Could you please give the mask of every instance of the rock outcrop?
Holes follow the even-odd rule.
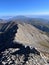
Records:
[[[11,48],[7,49],[3,52],[1,52],[0,57],[0,64],[3,65],[49,65],[49,63],[48,63],[46,58],[43,56],[41,55],[43,54],[39,54],[41,53],[34,48],[30,49],[30,47],[25,47],[27,48],[21,48],[23,49],[18,48],[20,49],[15,49]]]

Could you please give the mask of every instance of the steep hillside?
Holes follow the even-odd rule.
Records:
[[[49,52],[48,49],[49,49],[49,37],[47,36],[46,33],[43,32],[44,32],[31,25],[26,23],[16,23],[16,22],[9,22],[4,24],[4,25],[2,25],[1,32],[5,33],[4,32],[7,34],[9,34],[9,36],[7,37],[7,40],[10,35],[10,33],[12,34],[12,32],[15,32],[16,31],[16,29],[14,30],[13,26],[15,26],[17,24],[18,25],[18,30],[17,30],[17,33],[15,33],[13,36],[14,36],[14,40],[13,40],[14,42],[18,42],[28,46],[27,45],[38,48],[39,50],[44,50],[45,51],[45,48],[46,48],[46,52],[48,51]],[[7,31],[12,30],[10,32]],[[14,35],[15,35],[15,36]]]
[[[44,50],[44,52],[46,47],[48,50],[46,52],[49,50],[49,37],[46,35],[44,33],[33,26],[32,25],[23,23],[24,24],[18,24],[18,29],[16,34],[15,35],[15,39],[13,40],[24,44],[25,45],[29,45],[30,46],[39,48],[40,50]]]
[[[20,22],[22,23],[14,22],[7,22],[9,23],[5,23],[4,25],[1,25],[1,32],[3,33],[0,33],[0,64],[3,65],[46,65],[44,64],[48,65],[49,63],[49,37],[42,31],[33,26],[33,25],[26,23],[22,22],[24,23]]]

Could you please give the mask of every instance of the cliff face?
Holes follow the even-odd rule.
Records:
[[[0,64],[3,65],[49,65],[49,38],[44,32],[39,30],[33,26],[29,25],[31,24],[22,23],[10,22],[5,24],[4,24],[1,29],[2,33],[0,33]]]

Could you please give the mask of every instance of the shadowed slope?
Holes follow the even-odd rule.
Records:
[[[0,34],[0,52],[5,49],[9,47],[12,47],[14,45],[12,44],[15,34],[16,32],[17,34],[18,25],[16,24],[12,24],[14,25],[10,25],[12,26],[8,28],[9,29],[4,32]]]

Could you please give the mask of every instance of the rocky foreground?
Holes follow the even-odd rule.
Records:
[[[34,48],[30,49],[30,47],[26,47],[26,48],[19,49],[15,49],[11,48],[7,49],[3,52],[1,52],[0,57],[0,65],[49,65],[49,59],[45,58],[47,57],[45,56]]]

